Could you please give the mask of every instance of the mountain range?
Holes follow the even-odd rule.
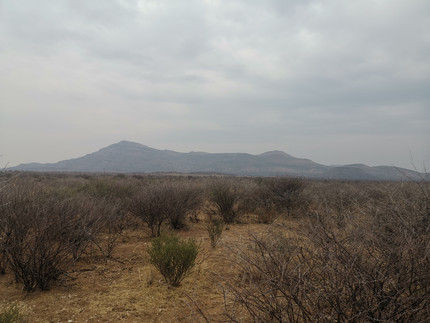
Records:
[[[357,164],[338,166],[328,166],[316,163],[308,159],[297,158],[281,151],[271,151],[256,155],[244,153],[216,153],[194,152],[184,153],[167,150],[159,150],[137,143],[126,141],[122,141],[81,157],[52,163],[37,163],[21,164],[17,166],[8,168],[9,170],[45,172],[98,172],[121,173],[210,173],[252,176],[298,176],[308,178],[347,180],[409,180],[421,179],[426,175],[411,170],[389,166],[380,166],[372,167],[361,164]]]

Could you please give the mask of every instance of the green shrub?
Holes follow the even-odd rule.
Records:
[[[198,247],[195,241],[191,239],[187,240],[180,240],[177,236],[163,234],[152,240],[152,245],[148,252],[150,259],[150,263],[154,265],[160,272],[166,281],[168,283],[172,286],[179,286],[181,282],[190,271],[195,264],[195,260],[198,253]]]
[[[23,316],[20,312],[18,306],[14,305],[12,306],[11,306],[6,310],[2,312],[0,312],[0,323],[11,323],[24,322],[26,321]]]

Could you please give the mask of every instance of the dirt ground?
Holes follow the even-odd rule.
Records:
[[[23,292],[22,287],[14,282],[13,276],[9,273],[0,277],[0,311],[15,303],[27,317],[29,322],[197,322],[224,320],[224,301],[221,282],[230,278],[234,280],[236,275],[228,258],[229,254],[227,245],[244,243],[250,232],[257,233],[266,231],[269,225],[259,224],[239,224],[231,225],[224,230],[220,243],[215,249],[211,248],[205,223],[191,223],[189,230],[177,232],[182,237],[193,237],[200,245],[197,263],[190,275],[185,278],[180,286],[176,288],[170,287],[153,266],[149,264],[146,251],[150,244],[149,231],[140,229],[126,231],[114,252],[114,260],[106,260],[95,251],[88,253],[70,269],[69,273],[47,291]],[[199,312],[199,307],[204,313],[206,320]],[[247,321],[244,316],[242,321]]]

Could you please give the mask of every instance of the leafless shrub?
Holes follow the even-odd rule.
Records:
[[[68,215],[65,219],[68,225],[64,227],[63,236],[67,237],[67,243],[71,251],[72,257],[74,261],[78,261],[86,250],[90,243],[95,240],[102,230],[102,216],[99,212],[101,202],[84,196],[76,196],[70,200],[68,204]]]
[[[20,182],[14,190],[10,190],[1,198],[8,201],[0,211],[0,233],[3,259],[7,260],[8,266],[14,274],[17,282],[23,284],[25,290],[30,291],[37,287],[43,290],[48,289],[51,282],[59,277],[71,264],[71,260],[77,261],[91,243],[95,244],[106,257],[110,257],[118,239],[125,225],[122,205],[103,198],[97,198],[68,190],[66,186],[59,190],[42,183],[24,185]]]
[[[336,225],[340,227],[344,226],[348,220],[354,215],[355,210],[362,207],[364,195],[369,192],[369,188],[360,183],[349,183],[335,182],[325,183],[324,187],[321,187],[316,193],[318,201],[321,206],[322,212],[329,213],[336,222]]]
[[[226,224],[233,223],[242,212],[239,202],[239,196],[238,187],[230,180],[224,179],[215,181],[210,187],[209,200],[209,205],[206,209],[206,212],[211,216],[217,216],[221,217]]]
[[[304,206],[306,202],[302,195],[303,192],[306,187],[306,180],[301,178],[279,177],[269,179],[266,183],[269,194],[267,203],[271,203],[281,211],[286,212],[288,216],[293,215],[293,211],[298,209]]]
[[[309,193],[305,194],[305,190],[308,186],[307,181],[301,178],[279,177],[273,177],[275,178],[263,179],[248,189],[245,201],[248,211],[251,211],[257,215],[257,221],[261,223],[271,223],[280,215],[285,214],[289,216],[298,216],[299,212],[305,213],[310,203]]]
[[[48,193],[39,187],[32,187],[25,191],[21,190],[10,196],[8,206],[2,213],[2,220],[9,234],[6,246],[6,251],[9,267],[13,273],[17,282],[22,284],[25,291],[31,291],[37,287],[43,290],[48,289],[51,282],[57,279],[64,271],[70,258],[70,249],[68,243],[67,229],[69,225],[67,218],[68,207],[63,203],[51,199]]]
[[[226,295],[226,314],[229,319],[236,322],[244,320],[239,316],[241,312],[236,309],[230,308],[229,304],[241,305],[246,311],[254,322],[295,322],[307,320],[309,310],[305,294],[310,291],[308,284],[310,274],[301,262],[300,255],[306,253],[296,247],[296,242],[287,238],[281,232],[270,232],[264,236],[250,235],[249,245],[245,248],[231,247],[230,251],[233,255],[232,261],[239,273],[238,280],[234,282],[227,282]]]
[[[430,312],[430,276],[428,270],[430,265],[429,252],[430,230],[423,225],[422,220],[426,213],[426,206],[430,202],[415,192],[413,200],[403,189],[396,191],[392,200],[365,214],[346,230],[339,231],[320,221],[308,235],[319,255],[319,279],[324,281],[324,295],[337,318],[344,320],[354,318],[360,321],[380,322],[395,321],[416,322],[425,321]]]
[[[163,194],[165,194],[165,202],[163,206],[163,211],[170,227],[173,229],[181,229],[185,227],[187,214],[197,211],[201,206],[203,201],[201,191],[199,187],[181,183],[176,183],[174,184],[170,184],[165,186]]]
[[[224,224],[222,218],[212,217],[209,222],[207,226],[207,229],[208,233],[211,243],[211,248],[215,248],[221,236],[223,230]]]
[[[226,295],[231,297],[225,304],[240,303],[254,322],[426,322],[430,316],[430,275],[428,269],[430,265],[430,229],[427,222],[429,214],[429,202],[428,187],[423,190],[408,184],[386,185],[385,199],[380,194],[377,202],[372,201],[367,209],[364,203],[357,216],[348,218],[344,226],[339,227],[334,219],[327,217],[329,211],[325,211],[325,216],[312,220],[306,230],[296,237],[287,237],[283,231],[262,236],[252,235],[247,249],[232,247],[233,261],[240,274],[238,282],[227,282]],[[232,321],[241,321],[237,310],[229,310],[225,312]]]
[[[129,203],[130,212],[136,216],[142,219],[151,230],[151,234],[155,237],[160,235],[161,231],[161,227],[166,218],[166,213],[164,210],[164,206],[169,196],[168,194],[169,190],[163,185],[157,184],[152,184],[140,188],[132,197]]]
[[[11,176],[11,174],[5,174],[4,172],[0,172],[0,234],[0,275],[5,274],[8,265],[8,261],[6,249],[9,243],[11,232],[11,228],[7,225],[6,218],[7,211],[9,206],[8,190],[13,184],[9,183],[13,179],[18,175]]]
[[[5,250],[6,243],[1,243],[0,248],[0,275],[4,275],[6,273],[6,269],[8,264],[7,262],[7,258],[6,249]]]
[[[9,242],[10,230],[10,229],[7,225],[5,215],[5,210],[7,207],[7,200],[5,196],[4,192],[0,192],[0,274],[2,275],[6,273],[7,263],[7,257],[6,248]]]
[[[6,249],[9,243],[9,237],[10,235],[9,228],[5,227],[3,223],[1,223],[0,226],[0,275],[2,275],[6,273],[6,271],[8,264]],[[3,218],[1,222],[4,222]]]
[[[98,230],[97,234],[91,235],[91,242],[94,243],[101,252],[106,258],[111,258],[114,250],[117,245],[118,241],[127,225],[128,219],[128,215],[122,205],[119,201],[106,201],[102,206],[98,208],[99,216],[97,219],[99,222],[96,228]]]
[[[129,206],[131,213],[143,220],[151,230],[152,236],[159,236],[161,232],[161,226],[164,220],[164,214],[162,214],[160,209],[163,202],[162,196],[158,194],[158,190],[155,186],[150,188],[143,188],[138,191],[132,198]]]
[[[122,178],[117,175],[113,178],[92,178],[84,184],[78,188],[78,192],[87,195],[91,196],[97,199],[113,200],[120,199],[124,199],[129,197],[134,193],[134,189],[133,184],[137,184],[133,181],[125,178],[125,174]]]
[[[251,213],[256,215],[256,219],[258,223],[268,224],[272,223],[284,213],[279,207],[273,200],[273,196],[265,184],[261,184],[255,188],[251,193],[250,191],[249,203],[252,207],[252,211]]]
[[[166,222],[174,229],[182,229],[186,224],[186,217],[188,213],[198,210],[203,202],[201,191],[198,186],[193,186],[178,182],[178,183],[169,182],[167,183],[154,183],[142,187],[132,198],[129,207],[131,212],[142,219],[148,226],[151,230],[153,236],[159,236],[162,224]]]

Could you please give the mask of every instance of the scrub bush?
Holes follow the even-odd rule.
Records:
[[[163,276],[166,282],[173,286],[179,286],[181,282],[194,266],[198,251],[199,248],[194,240],[181,240],[176,236],[163,234],[158,237],[153,239],[151,247],[148,252],[151,264],[155,266]]]
[[[336,209],[324,209],[314,218],[309,218],[295,236],[290,235],[280,227],[262,236],[251,234],[249,243],[244,247],[233,245],[230,250],[233,265],[239,270],[239,280],[226,283],[227,306],[240,304],[248,313],[254,322],[426,322],[430,316],[430,277],[429,273],[430,259],[429,255],[430,245],[430,197],[428,184],[424,183],[414,187],[412,183],[397,183],[382,186],[377,199],[363,200],[355,217],[347,217],[344,224],[339,226]],[[233,309],[225,313],[233,321],[240,321]]]
[[[222,219],[216,218],[212,218],[209,222],[207,228],[208,233],[211,241],[211,248],[215,248],[221,236],[223,229],[223,224],[224,226]]]
[[[211,216],[217,216],[221,217],[226,224],[234,223],[240,213],[239,200],[239,194],[231,181],[223,180],[217,182],[212,185],[210,192],[209,199],[210,205],[207,209],[207,213]]]

